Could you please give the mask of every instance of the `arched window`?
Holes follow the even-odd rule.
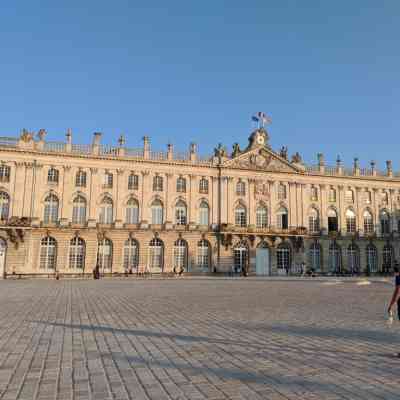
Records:
[[[374,273],[378,272],[378,271],[377,251],[375,246],[371,244],[369,244],[366,248],[367,269],[369,272]]]
[[[291,263],[291,250],[289,245],[285,243],[281,243],[278,247],[276,252],[277,256],[277,266],[278,270],[285,271],[289,274]]]
[[[259,228],[266,228],[268,225],[268,212],[267,208],[261,205],[257,208],[256,213],[256,227]]]
[[[329,268],[331,273],[335,273],[336,274],[341,272],[342,266],[341,248],[340,247],[336,242],[334,242],[330,244],[329,249],[329,258],[328,256],[329,264]]]
[[[175,210],[175,221],[177,225],[186,225],[187,223],[187,208],[185,202],[184,202],[181,200],[180,200],[176,203]]]
[[[156,174],[153,178],[153,191],[163,191],[163,178],[161,176],[157,175]]]
[[[347,249],[347,268],[349,273],[352,274],[358,274],[360,271],[360,258],[359,249],[356,245],[352,244],[350,244]]]
[[[348,203],[354,203],[354,194],[353,190],[349,189],[348,188],[345,192],[345,201]]]
[[[309,212],[309,229],[310,233],[315,233],[319,232],[320,228],[319,217],[319,212],[315,208],[311,208]]]
[[[210,268],[210,246],[208,241],[203,239],[198,242],[197,247],[197,266],[203,270],[207,270],[207,272]]]
[[[111,198],[107,196],[105,196],[102,201],[100,205],[100,209],[99,222],[103,224],[111,224],[113,221],[113,202]]]
[[[10,172],[11,170],[9,166],[2,164],[0,164],[0,182],[9,182],[10,180]]]
[[[353,210],[349,209],[346,212],[345,217],[346,215],[346,227],[347,233],[355,233],[356,231],[356,216]]]
[[[311,201],[318,201],[318,191],[317,187],[312,186],[311,189]]]
[[[387,244],[386,244],[383,249],[382,258],[383,256],[383,265],[382,263],[383,268],[383,272],[387,273],[391,271],[393,262],[393,248],[391,245]]]
[[[99,241],[98,248],[98,254],[97,259],[99,270],[103,272],[111,272],[112,270],[113,245],[111,241],[112,240],[106,239],[108,238],[103,238],[103,239]]]
[[[245,206],[240,204],[240,205],[237,206],[235,210],[235,225],[241,227],[246,227],[247,225],[247,213],[246,208]]]
[[[139,263],[139,247],[138,243],[135,239],[131,238],[130,238],[124,242],[124,259],[123,263],[124,269],[127,272],[134,273],[132,272],[137,272],[138,267]]]
[[[286,199],[286,186],[282,183],[280,183],[278,187],[278,200],[282,200]]]
[[[83,270],[85,266],[85,241],[79,237],[75,237],[70,240],[69,259],[69,268],[72,269],[79,269]]]
[[[40,269],[49,270],[56,270],[57,252],[57,243],[55,239],[48,236],[41,239],[40,256]]]
[[[369,210],[365,210],[363,214],[364,233],[367,234],[371,234],[374,232],[374,228],[373,217],[370,211]]]
[[[236,185],[236,194],[242,196],[244,196],[246,192],[246,189],[245,182],[239,180]]]
[[[338,230],[338,218],[337,213],[333,208],[329,208],[327,213],[328,221],[328,232],[337,232]]]
[[[139,205],[137,201],[133,198],[132,198],[128,200],[126,208],[126,223],[129,224],[138,224],[139,222]]]
[[[312,243],[309,249],[309,264],[311,269],[316,272],[321,271],[321,247],[319,243],[313,242],[315,243]]]
[[[208,194],[209,188],[209,184],[207,179],[205,178],[201,178],[199,182],[199,192],[203,194]]]
[[[382,211],[380,215],[381,234],[384,235],[386,235],[390,233],[390,219],[389,215],[386,211]]]
[[[149,248],[149,265],[150,271],[155,272],[162,272],[163,268],[163,243],[160,239],[156,238],[154,238],[150,241]]]
[[[329,202],[336,202],[336,191],[335,189],[331,187],[329,190]]]
[[[58,220],[58,212],[59,204],[58,197],[53,194],[51,194],[46,197],[44,207],[44,223],[56,223]]]
[[[236,273],[240,273],[246,270],[247,270],[248,256],[248,250],[247,246],[245,242],[239,242],[234,248],[233,253],[234,251],[234,269]]]
[[[199,209],[199,224],[203,226],[208,226],[209,224],[209,207],[206,201],[202,201],[200,204]]]
[[[80,170],[76,173],[75,180],[75,186],[80,187],[86,187],[86,172]]]
[[[151,217],[152,215],[151,223],[155,225],[161,225],[163,222],[163,205],[161,201],[157,199],[155,200],[154,200],[151,206]]]
[[[288,212],[286,208],[282,206],[283,207],[280,207],[277,213],[277,225],[279,229],[288,229]]]
[[[128,178],[128,190],[138,190],[139,184],[139,176],[135,174],[131,173]]]
[[[73,201],[72,224],[84,224],[86,221],[86,200],[81,196],[77,196]]]
[[[186,192],[186,179],[182,177],[178,177],[177,179],[176,186],[176,191],[182,193]]]
[[[183,270],[187,270],[187,245],[186,241],[182,239],[179,239],[175,241],[174,246],[174,256],[173,265],[174,271],[178,272]]]
[[[9,216],[9,213],[10,199],[7,193],[3,192],[0,192],[0,220],[7,220]]]
[[[58,183],[59,179],[59,172],[58,170],[54,168],[50,168],[48,171],[48,174],[47,179],[48,183]]]

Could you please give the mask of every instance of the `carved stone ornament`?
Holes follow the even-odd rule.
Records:
[[[254,196],[256,199],[261,197],[268,198],[269,198],[270,194],[269,191],[269,187],[268,183],[264,182],[260,180],[256,180],[255,183],[254,192]]]
[[[25,129],[23,129],[20,138],[21,140],[27,143],[33,141],[33,133],[29,132]]]

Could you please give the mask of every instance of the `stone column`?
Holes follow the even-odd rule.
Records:
[[[308,200],[309,194],[310,192],[309,187],[310,189],[310,184],[301,184],[302,190],[302,202],[301,200],[302,208],[302,225],[308,229],[308,223],[307,219],[308,209],[307,209],[309,201]]]
[[[69,221],[72,217],[72,213],[69,213],[69,203],[72,199],[68,196],[71,196],[72,190],[70,182],[70,177],[71,165],[63,165],[63,174],[61,174],[59,184],[61,188],[60,191],[60,203],[59,207],[60,207],[59,211],[60,225],[63,226],[67,226]]]
[[[361,195],[362,192],[360,187],[356,187],[355,190],[355,209],[356,215],[357,227],[356,228],[358,232],[362,232],[362,217],[361,215],[362,213],[360,205],[362,201],[362,199],[360,199]]]
[[[325,184],[321,184],[319,185],[320,191],[320,211],[319,215],[320,221],[320,229],[324,234],[327,230],[327,195],[326,186]]]
[[[197,180],[197,176],[193,174],[189,174],[189,191],[188,202],[189,200],[188,209],[189,213],[188,218],[189,226],[190,224],[194,228],[197,222],[196,215],[196,194]]]
[[[372,201],[373,217],[374,225],[374,229],[377,235],[379,236],[380,234],[380,225],[378,221],[379,221],[379,204],[378,199],[379,193],[379,189],[375,188],[373,188]]]
[[[23,203],[25,191],[25,170],[23,162],[14,162],[14,185],[11,191],[13,193],[13,197],[11,200],[11,210],[10,215],[17,217],[23,217]],[[15,189],[18,187],[18,190]]]
[[[275,216],[277,204],[277,191],[275,182],[271,180],[268,181],[269,187],[269,201],[268,208],[269,213],[268,217],[269,225],[272,228],[276,227],[276,220]]]
[[[298,226],[296,204],[296,184],[293,182],[288,182],[289,193],[288,194],[288,203],[289,211],[288,209],[289,217],[288,226],[289,228],[293,227],[294,228]]]
[[[247,222],[248,226],[252,226],[251,225],[255,226],[255,205],[253,201],[253,196],[251,196],[252,192],[254,195],[254,185],[255,179],[249,177],[248,182],[248,187],[247,196],[248,202],[247,200],[248,206],[248,220]]]
[[[141,171],[142,177],[142,191],[141,208],[140,206],[141,214],[141,228],[147,228],[149,223],[151,223],[151,213],[150,206],[149,202],[152,191],[150,191],[151,181],[149,173],[149,169]]]
[[[173,219],[173,212],[170,208],[170,204],[169,199],[170,201],[170,195],[173,191],[172,192],[173,178],[173,174],[171,173],[166,173],[166,186],[165,207],[165,222],[169,224],[174,222]]]
[[[90,180],[89,201],[89,205],[88,203],[89,210],[88,227],[94,227],[96,226],[97,218],[97,214],[96,193],[97,195],[96,184],[98,188],[98,184],[99,185],[97,177],[98,177],[98,169],[96,168],[90,168]]]
[[[122,203],[123,199],[123,194],[125,191],[124,189],[120,189],[124,187],[124,169],[118,168],[116,171],[116,180],[115,203],[115,228],[122,228],[124,221],[124,211],[126,205]]]
[[[303,205],[302,196],[302,186],[300,183],[296,183],[295,185],[296,199],[295,205],[296,209],[297,223],[298,226],[304,226],[303,221],[303,216],[302,203]]]
[[[344,214],[346,212],[344,211],[345,207],[344,198],[344,186],[339,184],[338,189],[339,190],[338,197],[338,207],[339,205],[338,214],[338,230],[343,232],[344,234],[346,231]]]

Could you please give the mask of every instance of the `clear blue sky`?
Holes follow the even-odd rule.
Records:
[[[115,144],[120,133],[125,132],[129,147],[140,146],[142,135],[149,134],[154,148],[162,150],[170,139],[179,150],[185,150],[191,140],[198,142],[201,153],[209,153],[219,141],[229,146],[237,140],[244,147],[252,126],[249,118],[254,112],[263,111],[273,118],[269,131],[274,149],[288,144],[290,154],[298,150],[307,162],[314,161],[318,152],[323,152],[331,164],[340,152],[345,163],[350,165],[354,156],[358,156],[362,166],[375,158],[382,169],[386,159],[393,159],[395,168],[400,169],[400,2],[396,0],[289,1],[285,0],[121,1],[117,0],[3,1],[0,13],[0,75],[0,135],[15,136],[24,127],[31,130],[47,129],[49,140],[63,139],[67,127],[73,128],[75,142],[91,142],[94,130],[104,132],[103,142]]]

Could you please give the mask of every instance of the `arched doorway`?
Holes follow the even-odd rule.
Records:
[[[270,275],[271,271],[270,270],[270,251],[268,245],[265,241],[262,241],[258,246],[256,250],[256,275]]]
[[[247,270],[248,256],[248,250],[247,246],[245,242],[241,241],[235,247],[233,251],[234,255],[234,272],[237,273],[241,273]]]
[[[0,238],[0,279],[4,277],[5,268],[6,254],[7,245],[6,241]]]

